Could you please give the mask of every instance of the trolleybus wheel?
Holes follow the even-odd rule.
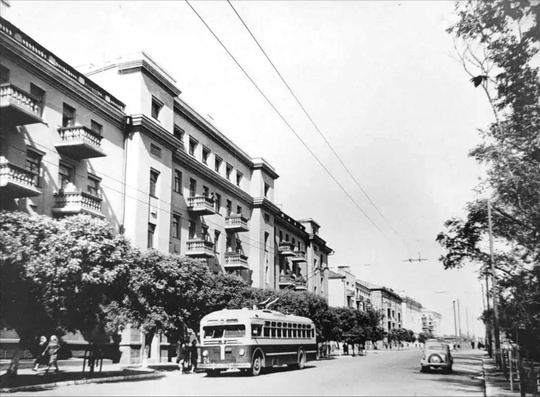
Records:
[[[261,353],[257,352],[253,357],[252,364],[251,372],[253,376],[257,376],[261,374],[263,366],[263,358]]]
[[[298,359],[297,368],[299,369],[303,369],[305,366],[306,361],[306,357],[304,351],[301,349],[298,354]]]

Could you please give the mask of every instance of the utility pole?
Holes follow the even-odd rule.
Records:
[[[468,339],[469,337],[469,322],[468,307],[466,307],[466,331],[467,329],[466,333]]]
[[[492,284],[493,306],[493,310],[495,349],[495,360],[498,367],[500,368],[500,346],[499,325],[498,316],[497,293],[497,284],[495,270],[494,260],[493,237],[492,228],[491,207],[489,197],[487,201],[488,219],[489,236],[490,248],[490,258],[491,272]]]
[[[456,302],[454,299],[453,304],[453,309],[454,319],[454,323],[455,335],[457,339],[457,330],[456,313]]]
[[[458,321],[459,337],[461,338],[462,335],[461,324],[460,306],[459,299],[457,300],[458,314]]]

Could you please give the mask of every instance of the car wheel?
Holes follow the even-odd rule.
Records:
[[[429,363],[434,364],[439,364],[443,363],[443,360],[441,356],[437,354],[433,354],[429,356],[428,361]]]
[[[253,357],[252,362],[252,368],[251,370],[252,376],[257,376],[261,374],[263,366],[263,358],[261,353],[257,352]]]

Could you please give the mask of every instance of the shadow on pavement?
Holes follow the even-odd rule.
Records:
[[[285,372],[292,371],[303,371],[315,368],[314,365],[305,364],[307,365],[301,370],[296,369],[285,366],[276,366],[268,368],[265,368],[260,376],[263,376],[268,374]],[[227,371],[223,372],[217,375],[213,377],[251,377],[251,373],[247,370],[245,373],[238,370],[234,370],[232,371]]]
[[[34,373],[28,374],[25,373],[15,376],[4,374],[0,376],[0,388],[15,388],[25,386],[34,386],[51,384],[51,388],[56,383],[70,381],[81,381],[91,379],[98,379],[114,377],[134,376],[146,373],[153,373],[148,371],[134,370],[118,370],[116,371],[104,371],[91,374],[89,373],[61,371],[57,373],[49,372],[48,374],[43,371],[39,371]]]

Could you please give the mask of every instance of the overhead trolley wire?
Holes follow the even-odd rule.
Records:
[[[392,242],[359,205],[354,199],[333,175],[304,141],[276,107],[256,83],[219,38],[202,17],[195,9],[188,0],[185,0],[188,5],[214,37],[236,64],[242,71],[259,92],[286,125],[300,141],[308,151],[316,160],[319,164],[341,189],[353,203],[380,233],[392,244]]]
[[[227,2],[250,35],[275,71],[279,77],[307,117],[328,146],[352,179],[379,214],[387,223],[395,235],[406,245],[405,241],[402,238],[372,200],[367,193],[354,176],[346,165],[342,160],[308,112],[277,68],[268,55],[238,12],[232,4],[230,0],[227,0]]]

